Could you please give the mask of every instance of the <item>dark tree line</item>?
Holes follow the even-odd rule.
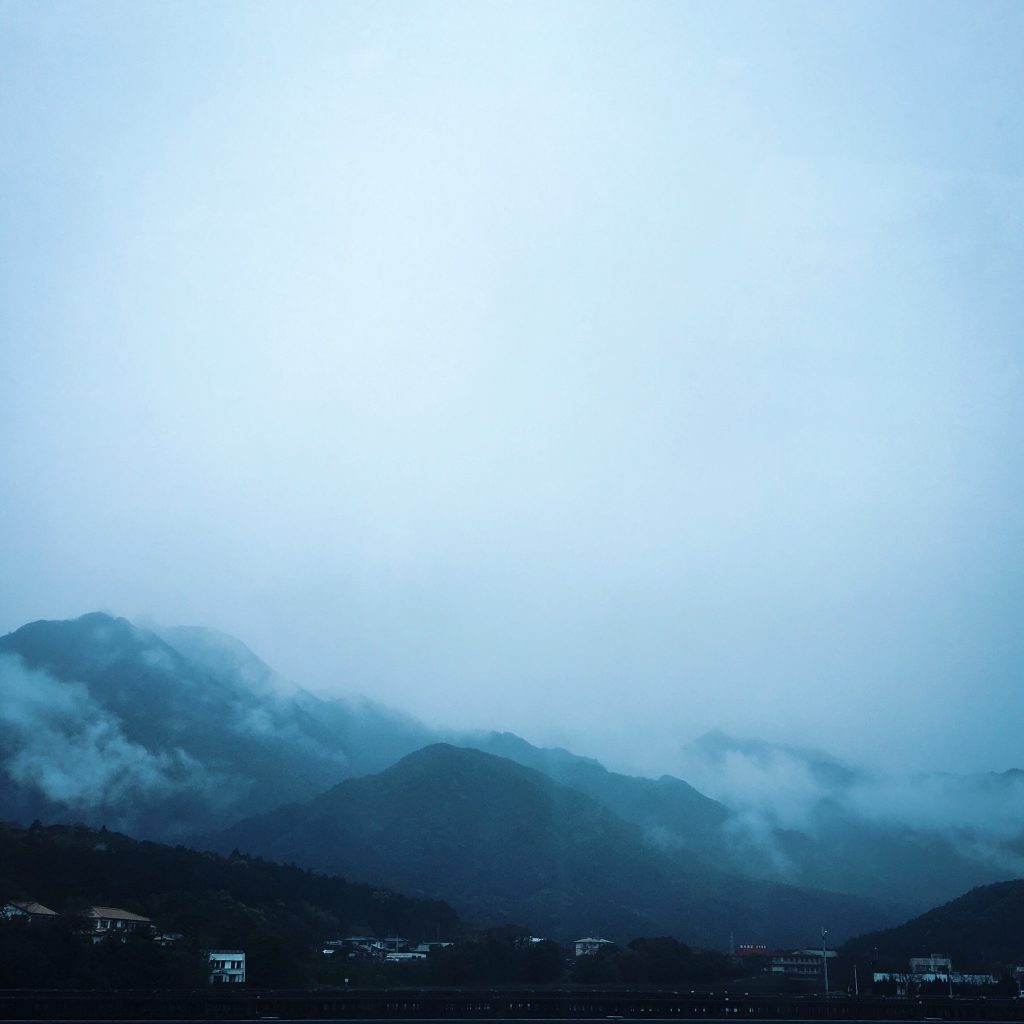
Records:
[[[454,911],[443,902],[412,899],[393,892],[236,854],[228,857],[131,839],[114,833],[77,826],[34,826],[28,829],[0,824],[0,900],[35,899],[63,915],[53,923],[0,922],[0,984],[9,987],[124,987],[192,987],[207,980],[201,950],[220,947],[245,949],[250,983],[271,988],[315,984],[323,939],[352,932],[407,935],[417,941],[456,938],[462,927]],[[147,938],[96,944],[77,934],[76,916],[91,904],[119,907],[149,917],[162,933],[179,933],[182,938],[165,949]]]
[[[730,976],[730,964],[723,954],[694,950],[672,938],[636,939],[624,948],[610,946],[597,955],[574,958],[572,949],[549,940],[535,941],[525,929],[508,925],[471,934],[446,903],[422,900],[235,853],[227,857],[148,842],[78,826],[20,827],[0,824],[0,900],[34,898],[63,915],[53,923],[0,921],[0,986],[63,988],[193,988],[207,983],[204,948],[245,949],[248,984],[261,987],[345,986],[352,987],[592,984],[669,986],[702,983]],[[425,959],[396,964],[323,956],[324,939],[356,933],[452,943]],[[116,906],[150,917],[160,932],[181,935],[172,945],[160,946],[144,933],[95,943],[81,934],[76,915],[91,904]]]

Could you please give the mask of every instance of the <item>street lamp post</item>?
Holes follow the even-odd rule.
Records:
[[[828,995],[829,989],[828,967],[826,945],[826,937],[828,933],[826,929],[821,929],[822,950],[824,981],[824,987],[826,996]]]

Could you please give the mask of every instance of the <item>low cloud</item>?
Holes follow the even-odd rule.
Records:
[[[821,802],[840,798],[866,777],[862,773],[842,764],[824,752],[752,740],[738,740],[719,732],[711,732],[684,748],[680,768],[681,776],[704,793],[726,804],[743,816],[761,818],[780,827],[801,829],[809,827]]]
[[[965,775],[940,773],[908,775],[874,773],[844,763],[821,751],[751,740],[739,740],[713,732],[684,748],[679,773],[703,792],[729,806],[735,813],[728,827],[737,843],[749,845],[767,858],[780,873],[787,874],[789,859],[778,838],[781,830],[796,830],[817,839],[837,824],[909,828],[948,840],[965,856],[1011,874],[1024,872],[1021,841],[1024,837],[1024,771]]]
[[[28,669],[16,655],[2,655],[0,663],[0,767],[16,784],[37,790],[50,800],[81,812],[139,801],[151,801],[186,789],[208,789],[211,781],[199,764],[181,749],[152,752],[126,735],[119,719],[94,701],[83,683],[59,681],[44,671]]]
[[[1010,839],[1024,834],[1024,772],[1013,771],[962,776],[942,773],[904,777],[888,776],[864,781],[849,790],[845,801],[852,811],[869,820],[894,820],[933,830],[970,832],[996,839]]]

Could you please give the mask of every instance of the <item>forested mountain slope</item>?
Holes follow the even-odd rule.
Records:
[[[858,936],[847,944],[846,951],[854,956],[874,958],[876,950],[879,961],[890,969],[905,970],[909,957],[927,955],[936,951],[951,957],[954,970],[979,971],[1024,964],[1024,879],[1015,879],[976,888],[958,898],[931,910],[899,926]]]
[[[434,738],[432,732],[404,716],[362,701],[324,701],[278,680],[272,670],[239,642],[210,630],[166,630],[166,638],[122,619],[95,612],[74,620],[33,622],[0,640],[0,817],[16,820],[84,820],[155,838],[173,838],[224,825],[233,820],[327,788],[346,776],[376,771]]]
[[[437,744],[414,753],[378,775],[346,781],[315,798],[240,823],[216,838],[218,849],[240,849],[394,887],[418,895],[449,899],[465,917],[479,924],[519,923],[557,939],[569,939],[590,931],[620,939],[649,934],[673,934],[693,944],[727,949],[730,933],[758,936],[777,944],[808,943],[824,918],[841,934],[853,934],[870,921],[895,920],[899,911],[881,904],[853,897],[743,879],[719,872],[691,853],[653,845],[641,830],[586,795],[522,765],[472,749]]]
[[[413,941],[452,939],[462,927],[450,905],[415,899],[390,891],[235,854],[226,857],[148,842],[140,842],[114,832],[92,830],[81,826],[21,827],[0,824],[0,903],[13,899],[33,899],[63,915],[53,926],[30,926],[39,943],[27,943],[25,926],[0,924],[0,984],[95,985],[91,972],[116,966],[83,954],[74,940],[74,916],[90,905],[119,907],[150,918],[160,931],[182,935],[165,957],[148,942],[130,953],[139,968],[152,972],[150,984],[182,984],[199,968],[198,983],[206,983],[197,952],[208,947],[246,949],[254,983],[292,984],[303,979],[298,965],[327,938],[341,934],[401,935]],[[129,978],[131,988],[146,982]]]

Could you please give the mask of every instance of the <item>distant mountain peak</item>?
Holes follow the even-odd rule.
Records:
[[[153,631],[174,648],[192,660],[203,665],[216,674],[233,674],[243,686],[258,692],[284,694],[298,691],[299,687],[280,676],[243,642],[232,635],[213,628],[197,626],[180,626],[166,627],[153,625]]]
[[[843,762],[829,753],[818,749],[750,738],[736,738],[716,728],[704,734],[687,746],[686,751],[713,764],[720,764],[732,756],[739,756],[762,768],[770,768],[783,761],[800,765],[826,787],[843,789],[865,777],[865,773]]]
[[[600,801],[537,770],[490,753],[439,742],[410,754],[378,775],[346,780],[322,795],[239,823],[216,838],[217,849],[235,849],[436,898],[447,898],[477,924],[522,923],[541,934],[573,939],[593,927],[616,939],[641,934],[680,934],[702,945],[725,945],[730,925],[740,924],[780,942],[793,941],[825,912],[831,922],[891,919],[882,909],[855,898],[806,891],[730,877],[680,847],[649,842],[642,828],[620,817]],[[654,780],[633,780],[655,788]]]
[[[244,644],[216,631],[193,627],[165,629],[163,635],[104,612],[92,612],[71,620],[38,620],[0,638],[0,817],[18,820],[67,818],[102,823],[151,838],[178,838],[328,787],[347,775],[378,770],[433,737],[423,726],[378,707],[319,700],[301,692],[283,693],[272,670]]]

